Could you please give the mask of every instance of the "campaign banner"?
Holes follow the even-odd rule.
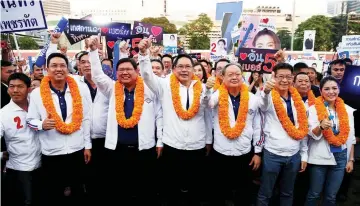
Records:
[[[16,1],[4,1],[0,1],[1,7],[1,33],[17,32],[24,31],[36,30],[47,29],[47,25],[42,5],[42,1],[30,1],[26,0]]]
[[[143,23],[135,20],[132,32],[133,35],[139,34],[143,34],[145,38],[146,37],[149,37],[151,34],[154,38],[153,39],[153,43],[156,44],[161,44],[161,43],[163,39],[163,27],[157,26],[151,24]]]
[[[360,109],[360,66],[351,65],[347,65],[345,71],[344,76],[340,84],[340,92],[339,96],[345,100],[349,106],[354,107],[352,108]]]
[[[342,52],[338,52],[338,58],[342,59],[349,58],[350,58],[350,52],[348,51],[340,51]]]
[[[106,46],[107,50],[108,58],[112,59],[113,57],[113,53],[116,43],[117,42],[126,41],[128,45],[129,51],[129,56],[130,58],[137,54],[138,54],[139,51],[138,46],[139,42],[143,39],[143,35],[142,34],[138,34],[136,35],[132,35],[115,37],[109,36],[106,37]]]
[[[238,63],[242,66],[244,72],[262,71],[264,73],[271,73],[273,68],[276,64],[276,60],[274,56],[275,54],[278,50],[262,49],[240,48],[239,53]]]
[[[98,35],[100,32],[102,36],[111,36],[115,37],[122,36],[129,36],[130,34],[131,28],[131,24],[125,23],[120,23],[114,22],[103,24],[97,24],[91,21],[92,20],[69,19],[69,34],[82,35],[80,34],[87,35]]]
[[[346,36],[342,36],[342,40],[341,49],[343,51],[360,51],[360,35],[348,35]]]
[[[163,44],[164,48],[163,53],[166,54],[176,54],[177,52],[177,34],[163,34]]]
[[[227,58],[227,46],[226,48],[227,43],[227,39],[223,38],[219,39],[215,39],[210,42],[210,57],[213,61],[217,61],[219,59],[223,58]]]
[[[243,48],[271,49],[277,50],[281,49],[281,43],[279,38],[276,34],[275,25],[275,19],[270,17],[250,16],[244,16],[240,30],[239,45],[236,52],[235,51],[235,56],[239,56],[239,48]]]
[[[49,47],[51,40],[51,38],[49,38],[48,41],[42,49],[39,54],[35,63],[36,65],[36,66],[40,67],[44,65],[46,62],[46,53]],[[67,23],[68,25],[68,20],[66,18],[62,17],[55,28],[54,27],[53,33],[62,33],[66,27]]]
[[[78,35],[72,34],[69,33],[69,24],[67,24],[67,26],[65,30],[64,29],[64,34],[65,34],[68,40],[71,45],[75,44],[85,39],[90,37],[92,35],[86,35],[82,34]],[[92,16],[91,14],[86,16],[82,18],[80,19],[82,20],[91,20]]]
[[[303,47],[303,51],[306,52],[312,52],[314,51],[314,47],[315,41],[316,30],[305,30],[304,32]]]

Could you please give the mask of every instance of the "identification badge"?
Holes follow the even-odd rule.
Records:
[[[342,150],[341,146],[338,146],[330,145],[330,150],[333,154],[334,153],[342,152]]]

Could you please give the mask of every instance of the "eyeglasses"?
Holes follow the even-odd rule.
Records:
[[[178,65],[175,67],[181,70],[186,69],[187,70],[191,70],[193,67],[190,65]]]
[[[338,72],[339,71],[344,72],[345,68],[333,68],[333,71]]]
[[[280,75],[275,77],[277,78],[277,79],[281,81],[281,80],[286,79],[289,81],[292,81],[293,80],[293,76],[291,75],[284,76]]]
[[[120,73],[126,73],[124,72],[128,73],[130,73],[135,70],[132,68],[119,68],[118,71]]]

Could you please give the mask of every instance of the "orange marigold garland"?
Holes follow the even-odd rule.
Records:
[[[217,77],[216,77],[214,86],[213,87],[213,91],[216,91],[218,89],[220,89],[218,88],[222,85],[219,78]]]
[[[232,129],[230,125],[229,114],[229,105],[228,100],[229,96],[228,91],[225,86],[226,85],[222,85],[219,89],[219,105],[218,109],[219,123],[221,131],[228,139],[235,139],[239,137],[242,133],[242,132],[246,125],[246,121],[248,108],[249,96],[248,87],[244,84],[242,84],[241,87],[240,103],[240,107],[238,111],[238,117],[236,120],[235,126]]]
[[[132,116],[128,119],[126,118],[124,110],[124,88],[122,84],[118,81],[115,83],[115,98],[116,103],[115,108],[116,112],[116,116],[118,124],[123,128],[131,128],[135,127],[138,123],[140,119],[140,117],[142,113],[144,101],[144,83],[142,78],[138,77],[136,82],[134,102],[134,108],[132,112]]]
[[[71,134],[75,132],[80,129],[82,123],[83,117],[83,111],[82,98],[80,94],[78,86],[76,82],[73,78],[68,76],[66,79],[66,81],[70,90],[71,95],[72,99],[73,110],[72,117],[72,122],[68,124],[64,122],[62,118],[58,115],[54,105],[50,89],[50,78],[46,75],[41,82],[40,88],[40,92],[43,104],[47,113],[48,113],[51,118],[55,120],[55,129],[59,132],[63,134]]]
[[[194,76],[193,75],[193,80],[197,80],[193,87],[194,92],[192,104],[188,110],[187,111],[182,108],[181,100],[179,95],[180,89],[179,82],[175,75],[172,74],[170,78],[170,84],[173,104],[175,111],[180,118],[184,120],[188,120],[192,118],[198,113],[200,106],[200,101],[202,89],[202,83]]]
[[[322,133],[323,135],[330,145],[339,146],[345,144],[348,138],[350,130],[348,113],[347,113],[344,101],[340,98],[338,96],[335,102],[335,109],[337,114],[339,118],[339,134],[335,136],[331,128],[326,130],[323,130]],[[315,106],[317,112],[318,120],[321,121],[325,119],[328,119],[329,117],[328,113],[324,104],[324,100],[321,96],[316,99]]]
[[[305,106],[300,95],[295,88],[291,87],[289,90],[292,98],[293,98],[294,104],[297,114],[297,119],[299,126],[297,129],[294,124],[293,124],[288,116],[286,111],[283,105],[280,95],[276,90],[272,90],[271,95],[272,93],[272,98],[276,113],[278,117],[280,122],[285,130],[289,136],[295,140],[300,140],[304,138],[307,134],[308,132],[308,124]]]
[[[308,105],[309,107],[315,104],[316,98],[311,89],[310,91],[309,89],[308,94]]]

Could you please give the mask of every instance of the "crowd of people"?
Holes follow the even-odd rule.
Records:
[[[158,58],[151,54],[151,39],[144,39],[138,44],[139,52],[135,59],[127,57],[126,50],[113,69],[113,60],[100,58],[99,54],[100,42],[96,37],[88,40],[88,49],[77,54],[75,68],[70,64],[67,56],[57,51],[60,36],[53,34],[44,67],[33,66],[30,78],[9,61],[1,60],[1,106],[0,115],[2,147],[1,160],[7,164],[2,166],[2,205],[41,205],[45,206],[82,205],[160,205],[165,202],[169,205],[200,205],[204,203],[215,206],[228,205],[284,205],[336,205],[337,195],[341,187],[348,188],[355,161],[355,146],[359,136],[359,113],[342,96],[340,85],[348,63],[341,59],[332,61],[324,78],[318,78],[316,70],[301,62],[293,66],[284,61],[284,51],[280,50],[275,56],[278,61],[270,75],[257,72],[246,75],[239,64],[223,59],[218,60],[213,67],[209,61],[202,59],[195,59],[186,54],[173,56],[166,54]],[[109,71],[104,69],[104,64],[116,71],[116,77]]]

